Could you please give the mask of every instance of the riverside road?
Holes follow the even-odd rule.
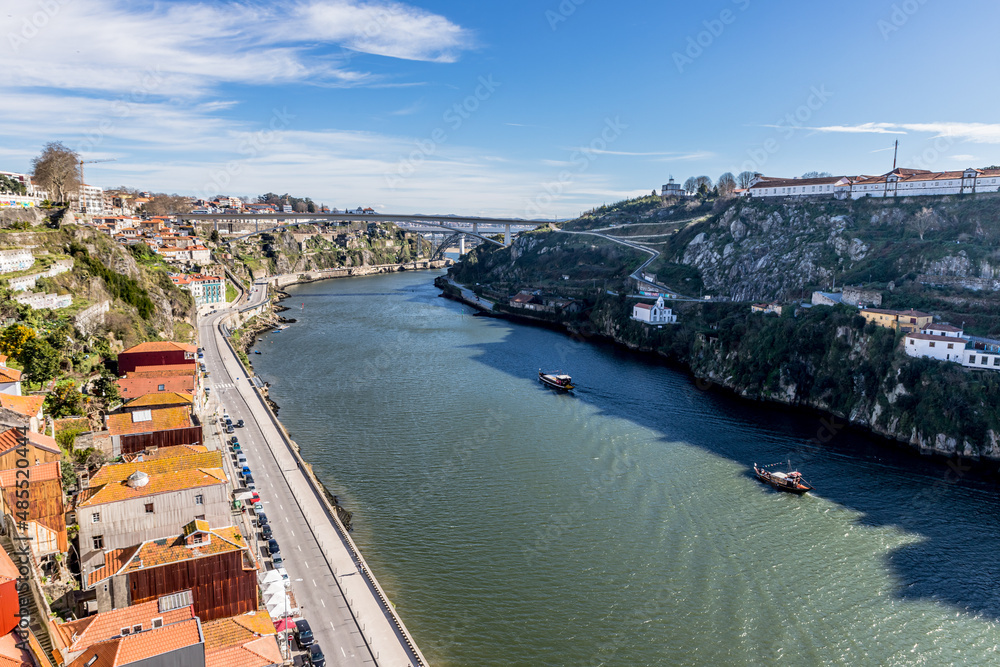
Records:
[[[275,538],[279,543],[299,614],[308,620],[331,665],[417,665],[418,659],[379,602],[374,588],[367,582],[347,540],[340,535],[233,353],[222,338],[218,325],[231,311],[221,308],[217,313],[200,318],[199,326],[212,395],[220,416],[225,410],[235,421],[242,419],[246,425],[235,431],[245,452]],[[258,557],[264,568],[272,567],[259,533],[255,537]],[[256,284],[250,295],[249,303],[260,303],[267,288]]]

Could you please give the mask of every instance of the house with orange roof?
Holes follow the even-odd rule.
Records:
[[[6,365],[7,355],[0,355],[0,393],[18,396],[22,395],[20,383],[22,372],[16,369],[10,368]]]
[[[145,451],[129,455],[123,455],[123,461],[126,463],[151,461],[184,456],[191,454],[202,453],[206,453],[210,450],[204,445],[181,445],[183,446],[166,447],[158,448],[154,450]]]
[[[933,315],[911,309],[904,311],[866,308],[859,311],[860,315],[868,321],[880,326],[904,332],[919,332],[933,323]]]
[[[119,386],[120,395],[126,399],[159,392],[190,394],[194,394],[197,388],[196,370],[190,372],[162,375],[155,373],[129,373],[127,377],[118,379],[115,383]]]
[[[213,528],[205,521],[193,521],[183,527],[181,534],[173,537],[149,540],[130,547],[109,551],[106,566],[85,575],[84,588],[96,591],[98,611],[104,612],[178,593],[190,592],[194,613],[205,622],[258,610],[257,564],[250,547],[237,527]]]
[[[44,654],[33,635],[29,635],[29,646],[31,651],[24,649],[22,640],[18,632],[13,631],[0,636],[0,667],[35,667],[37,663],[32,656],[37,657]]]
[[[118,354],[118,370],[120,376],[133,371],[140,366],[154,366],[158,367],[170,365],[195,366],[196,360],[197,346],[170,341],[150,342],[141,343]]]
[[[266,611],[261,610],[245,614],[214,620],[203,624],[203,632],[205,639],[206,667],[266,667],[284,663],[277,641],[275,629],[270,617]]]
[[[13,469],[17,467],[19,459],[27,459],[30,465],[53,461],[58,461],[61,457],[61,451],[54,438],[40,433],[29,431],[23,435],[16,427],[0,432],[0,470]]]
[[[82,490],[77,497],[76,514],[79,527],[79,545],[81,572],[85,576],[107,564],[107,553],[149,540],[175,534],[180,527],[194,520],[208,521],[217,526],[229,525],[231,521],[230,486],[221,464],[221,452],[206,452],[184,456],[105,466],[91,479],[91,486]]]
[[[26,467],[0,470],[0,513],[15,516],[15,512],[26,512],[19,517],[26,523],[19,531],[28,538],[34,561],[39,564],[44,558],[66,552],[69,547],[60,469],[58,460]],[[17,501],[25,502],[23,491],[26,487],[28,492],[27,509],[18,509]],[[22,498],[17,497],[18,490],[22,491]]]
[[[190,405],[169,407],[136,409],[106,416],[106,427],[111,439],[112,456],[117,456],[160,447],[202,444],[203,436],[201,425],[194,421]]]
[[[199,618],[193,618],[148,630],[115,637],[89,646],[71,662],[67,663],[67,667],[123,667],[129,665],[145,667],[204,667],[204,643]]]
[[[43,421],[43,411],[44,397],[36,395],[30,396],[23,396],[0,393],[0,408],[13,414],[12,424],[0,414],[0,425],[17,426],[26,425],[32,432],[38,432]]]
[[[62,657],[61,664],[70,664],[92,646],[115,638],[129,636],[190,620],[195,618],[193,607],[189,605],[162,610],[159,599],[89,616],[76,620],[65,622],[55,620],[50,622],[50,633],[54,649]]]

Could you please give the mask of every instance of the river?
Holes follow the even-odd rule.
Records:
[[[769,665],[779,661],[807,665],[979,665],[1000,663],[1000,523],[997,487],[964,470],[894,449],[821,418],[748,403],[698,385],[685,374],[610,346],[579,342],[553,331],[472,315],[468,307],[438,297],[428,271],[313,283],[289,287],[292,327],[259,339],[253,361],[280,408],[280,418],[326,485],[354,515],[354,537],[427,658],[436,665]],[[801,498],[773,491],[754,480],[749,466],[790,459],[817,491]],[[573,395],[556,394],[537,383],[538,368],[570,372],[579,386]]]

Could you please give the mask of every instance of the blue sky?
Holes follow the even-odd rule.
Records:
[[[994,41],[1000,6],[984,0],[949,4],[939,0],[851,1],[831,5],[757,0],[610,3],[594,0],[361,2],[354,0],[308,0],[269,2],[121,2],[114,0],[6,1],[0,12],[0,170],[26,171],[45,142],[59,139],[89,159],[116,158],[87,168],[87,182],[105,187],[119,185],[186,194],[256,195],[267,191],[288,192],[339,207],[370,205],[382,211],[569,218],[595,205],[657,190],[668,179],[750,169],[780,177],[816,170],[840,174],[883,173],[892,167],[892,141],[900,139],[900,165],[939,170],[1000,164],[1000,123],[995,122],[1000,93],[990,59],[976,52]]]

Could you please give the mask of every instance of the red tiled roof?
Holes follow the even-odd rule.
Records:
[[[963,331],[961,328],[946,324],[928,324],[924,329],[925,331],[929,330],[934,331],[944,331],[948,332],[959,333]]]
[[[20,640],[18,636],[12,631],[0,637],[0,667],[34,667],[35,663],[32,659],[28,650],[19,648]],[[34,644],[34,635],[29,635],[29,644]]]
[[[170,341],[164,341],[162,342],[144,342],[126,350],[122,354],[155,352],[174,351],[196,352],[197,346]]]
[[[44,401],[44,396],[17,396],[0,393],[0,406],[26,416],[33,417],[37,415],[42,408]]]
[[[807,178],[764,178],[750,188],[751,190],[764,188],[787,187],[819,185],[831,185],[840,181],[845,176],[835,176],[837,177]]]
[[[159,392],[159,386],[163,386],[165,392],[188,393],[193,393],[195,386],[195,378],[193,373],[172,376],[130,377],[117,380],[121,395],[125,398]]]
[[[26,468],[29,482],[38,482],[52,480],[61,478],[60,472],[59,461],[52,461],[35,465]],[[0,470],[0,488],[3,488],[16,485],[18,479],[17,474],[17,469],[12,469],[8,470]],[[19,479],[25,479],[22,475]]]
[[[155,629],[110,640],[93,645],[71,663],[69,667],[116,667],[133,663],[202,643],[198,619],[190,619]]]
[[[136,417],[145,410],[108,415],[107,420],[107,427],[112,436],[157,432],[192,427],[190,406],[173,407],[150,409],[149,412],[151,419],[144,421],[136,421]]]
[[[654,306],[651,304],[642,303],[638,303],[633,307],[647,310],[651,310]]]
[[[266,636],[248,642],[240,646],[209,652],[206,648],[206,667],[266,667],[284,662],[275,636]]]
[[[83,650],[93,644],[107,640],[120,634],[121,629],[127,627],[131,629],[141,624],[143,630],[152,629],[152,618],[162,618],[164,626],[194,618],[193,606],[189,606],[160,613],[158,601],[154,600],[64,623],[52,622],[53,636],[63,647],[73,651]]]
[[[15,580],[19,577],[18,569],[4,548],[0,547],[0,582]]]
[[[960,344],[964,349],[965,340],[958,337],[918,333],[908,333],[905,337],[918,340],[937,341]]]
[[[241,645],[261,637],[275,634],[275,629],[269,615],[266,611],[262,610],[241,615],[214,620],[203,624],[203,633],[205,638],[206,652],[215,651]]]
[[[23,373],[16,369],[5,367],[7,366],[0,366],[0,383],[8,383],[19,382]]]
[[[131,372],[127,373],[126,377],[171,377],[185,375],[194,375],[197,371],[197,362],[192,360],[186,363],[157,366],[138,366]]]

